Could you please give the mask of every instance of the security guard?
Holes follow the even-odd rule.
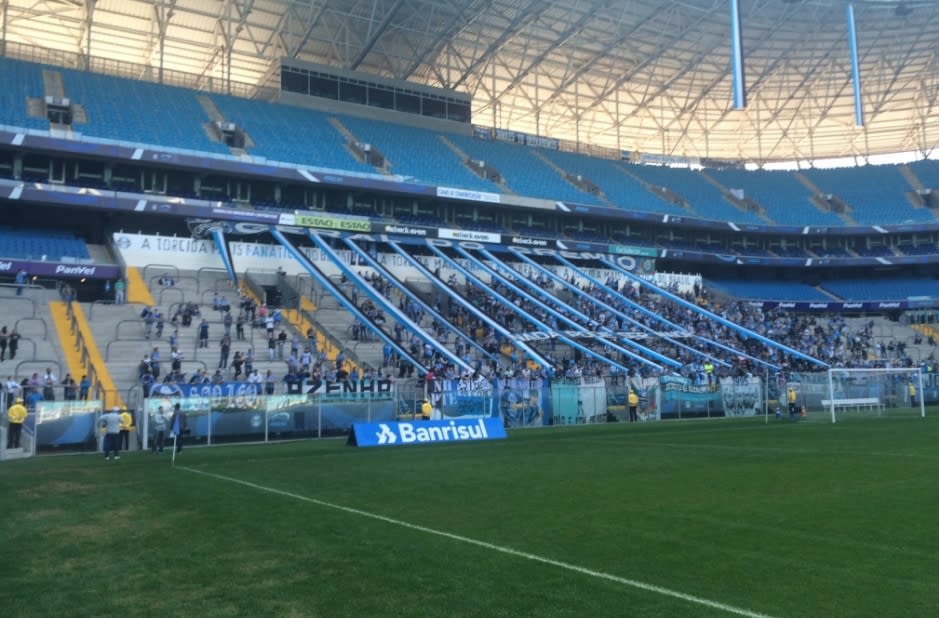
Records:
[[[791,386],[788,388],[787,395],[788,407],[790,416],[790,420],[795,420],[796,416],[797,408],[797,392],[795,387]]]
[[[422,403],[421,408],[421,415],[424,420],[430,420],[432,415],[433,409],[432,405],[429,401],[425,399]]]
[[[120,423],[120,439],[121,449],[125,451],[129,451],[129,434],[133,429],[133,416],[125,409],[120,412],[121,425]]]
[[[17,398],[14,404],[8,410],[8,432],[7,449],[20,448],[20,441],[22,426],[27,416],[27,410],[23,403],[23,398]]]
[[[628,422],[638,422],[638,413],[639,397],[635,390],[631,388],[628,395]]]

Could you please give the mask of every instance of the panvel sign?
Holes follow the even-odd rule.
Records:
[[[501,419],[494,417],[471,419],[454,419],[438,421],[395,422],[377,423],[354,423],[349,436],[349,444],[361,447],[388,446],[405,446],[417,444],[444,443],[502,439],[507,437]]]

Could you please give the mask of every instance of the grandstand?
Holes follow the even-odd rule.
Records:
[[[805,441],[805,424],[928,417],[939,400],[939,223],[937,217],[939,113],[930,96],[939,75],[933,51],[939,30],[939,4],[922,0],[826,0],[745,3],[739,15],[710,0],[603,2],[369,0],[353,3],[286,0],[39,2],[5,0],[0,45],[0,365],[3,405],[22,395],[29,402],[23,447],[0,441],[0,461],[53,453],[100,453],[99,414],[112,406],[131,413],[130,452],[157,446],[158,410],[184,409],[190,426],[174,435],[187,449],[156,473],[159,456],[139,454],[92,475],[80,466],[23,467],[24,473],[82,470],[67,482],[41,484],[76,503],[109,483],[141,498],[112,512],[122,523],[151,526],[137,508],[149,500],[165,505],[164,529],[211,528],[180,573],[203,572],[210,558],[239,566],[254,604],[235,605],[225,587],[209,581],[204,594],[220,613],[375,614],[352,587],[312,603],[270,591],[308,570],[276,543],[297,544],[296,529],[276,524],[279,507],[336,511],[334,531],[365,515],[375,526],[402,525],[401,546],[417,535],[498,553],[538,568],[506,568],[546,580],[586,614],[629,605],[638,614],[670,614],[672,607],[742,615],[826,614],[818,607],[891,607],[899,615],[928,615],[930,548],[820,533],[779,518],[772,505],[802,487],[786,466],[769,467],[758,483],[742,459],[794,454],[829,486],[819,512],[846,513],[837,460],[858,445]],[[581,565],[567,564],[569,538],[504,527],[482,502],[465,512],[471,531],[437,532],[423,507],[443,486],[454,503],[486,485],[521,496],[542,458],[573,466],[558,500],[582,506],[575,516],[530,505],[559,528],[609,533],[591,502],[598,478],[645,478],[633,503],[679,506],[646,514],[653,528],[736,530],[749,557],[763,552],[773,534],[804,556],[806,541],[843,553],[819,601],[805,603],[810,577],[780,593],[771,585],[753,605],[739,582],[791,564],[775,555],[746,572],[731,564],[723,578],[694,566],[714,562],[716,545],[692,530],[678,553],[673,532],[646,534],[654,546],[624,572],[622,543],[597,541]],[[328,448],[327,436],[388,447],[404,425],[428,436],[557,426],[569,452],[561,459],[546,439],[527,467],[512,468],[517,451],[422,450],[388,461]],[[559,608],[505,602],[512,579],[466,576],[465,605],[403,604],[392,594],[376,613],[550,614]],[[752,481],[761,506],[742,524],[735,509],[688,502],[673,470],[698,471],[703,456],[734,488]],[[84,552],[97,521],[64,522],[77,516],[28,491],[16,491],[16,507],[34,509],[29,538],[54,527]],[[280,500],[261,533],[226,506],[236,485]],[[92,587],[77,597],[37,603],[80,614],[126,614],[131,608]],[[292,442],[269,464],[218,444]],[[383,541],[352,550],[369,587],[389,573],[371,554]],[[10,555],[35,591],[58,590],[31,556]],[[861,32],[857,71],[865,84],[853,101],[845,30]],[[574,588],[535,571],[542,568],[601,578],[606,589]],[[668,420],[738,418],[689,428],[702,442],[673,440]],[[373,491],[374,513],[350,506],[342,487]],[[854,440],[901,443],[897,421]],[[605,449],[631,473],[595,467],[596,454]],[[899,601],[843,604],[870,588]],[[875,477],[857,491],[893,505]],[[730,45],[727,29],[743,19],[740,46]],[[717,438],[729,424],[746,431],[746,439]],[[647,448],[669,451],[659,462],[642,462]],[[910,461],[872,446],[864,456]],[[86,380],[80,397],[65,377]],[[468,559],[466,573],[493,571]],[[682,592],[663,586],[677,572]],[[14,590],[17,607],[37,604]],[[876,557],[851,561],[859,546]],[[913,587],[919,607],[903,606]],[[318,556],[327,573],[340,563]],[[126,597],[142,590],[130,577]]]

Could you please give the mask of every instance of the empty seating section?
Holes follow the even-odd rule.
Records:
[[[727,170],[707,170],[707,174],[729,189],[743,189],[744,195],[757,201],[764,209],[768,217],[779,225],[844,225],[845,223],[837,214],[819,210],[810,200],[811,195],[808,189],[800,183],[792,172],[780,171],[725,169]]]
[[[434,131],[411,126],[397,125],[374,120],[344,116],[339,119],[360,141],[373,144],[391,164],[390,171],[394,174],[412,177],[425,184],[440,185],[490,192],[499,192],[500,188],[495,184],[477,176],[463,165],[458,155],[449,148]]]
[[[248,152],[272,160],[335,169],[371,173],[378,173],[375,168],[356,159],[346,147],[347,140],[329,121],[329,116],[322,112],[305,108],[242,99],[234,97],[216,95],[211,97],[227,122],[233,122],[245,130],[255,144]]]
[[[735,298],[750,300],[831,301],[831,297],[805,283],[775,280],[771,281],[752,281],[705,279],[705,287],[714,289]]]
[[[0,75],[2,79],[0,83],[0,124],[21,127],[29,129],[49,129],[49,122],[44,118],[32,118],[28,112],[28,98],[42,99],[44,95],[42,76],[42,66],[10,59],[0,59]]]
[[[39,260],[60,261],[64,259],[89,260],[90,256],[84,240],[77,238],[72,233],[46,230],[39,230],[0,228],[0,257]]]
[[[922,160],[910,163],[907,165],[913,173],[922,183],[925,188],[930,189],[939,189],[939,161],[933,160]]]
[[[209,120],[199,104],[194,91],[181,88],[67,69],[55,69],[61,74],[65,94],[73,103],[83,106],[88,123],[74,125],[74,130],[89,136],[169,147],[228,154],[229,150],[225,145],[210,140],[203,127]]]
[[[912,297],[924,297],[939,298],[939,283],[935,279],[894,277],[896,278],[847,279],[824,282],[821,286],[843,300],[860,301],[864,300],[873,301],[881,301],[902,300]]]
[[[897,245],[897,248],[901,253],[908,256],[919,255],[930,255],[939,253],[939,248],[933,243],[922,243],[914,245],[910,243]]]
[[[588,156],[577,153],[544,150],[543,155],[565,171],[575,175],[580,175],[596,184],[610,201],[616,206],[630,210],[657,212],[668,214],[687,215],[688,211],[679,205],[671,203],[646,189],[643,184],[624,172],[620,163]]]
[[[735,222],[765,224],[756,214],[744,211],[724,199],[722,191],[713,185],[698,172],[690,169],[643,165],[629,165],[627,169],[650,184],[670,189],[686,200],[690,205],[695,215],[710,220],[723,220]]]
[[[912,190],[897,166],[889,165],[876,166],[828,169],[824,170],[811,169],[802,171],[822,192],[832,194],[844,200],[852,209],[846,214],[859,224],[898,224],[908,222],[927,223],[937,223],[936,219],[929,210],[924,208],[914,209],[904,194]]]
[[[581,191],[562,178],[556,170],[534,155],[532,147],[505,143],[480,140],[467,136],[453,134],[447,137],[472,159],[484,161],[501,172],[507,186],[515,193],[524,196],[587,204],[602,204],[597,197]]]

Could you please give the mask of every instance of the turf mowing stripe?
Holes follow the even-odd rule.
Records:
[[[178,465],[177,469],[241,485],[257,490],[380,521],[393,525],[461,542],[504,554],[556,567],[577,573],[623,585],[719,610],[727,613],[750,618],[772,618],[771,616],[655,585],[594,570],[568,563],[440,530],[434,529],[366,511],[266,486],[235,478]]]

